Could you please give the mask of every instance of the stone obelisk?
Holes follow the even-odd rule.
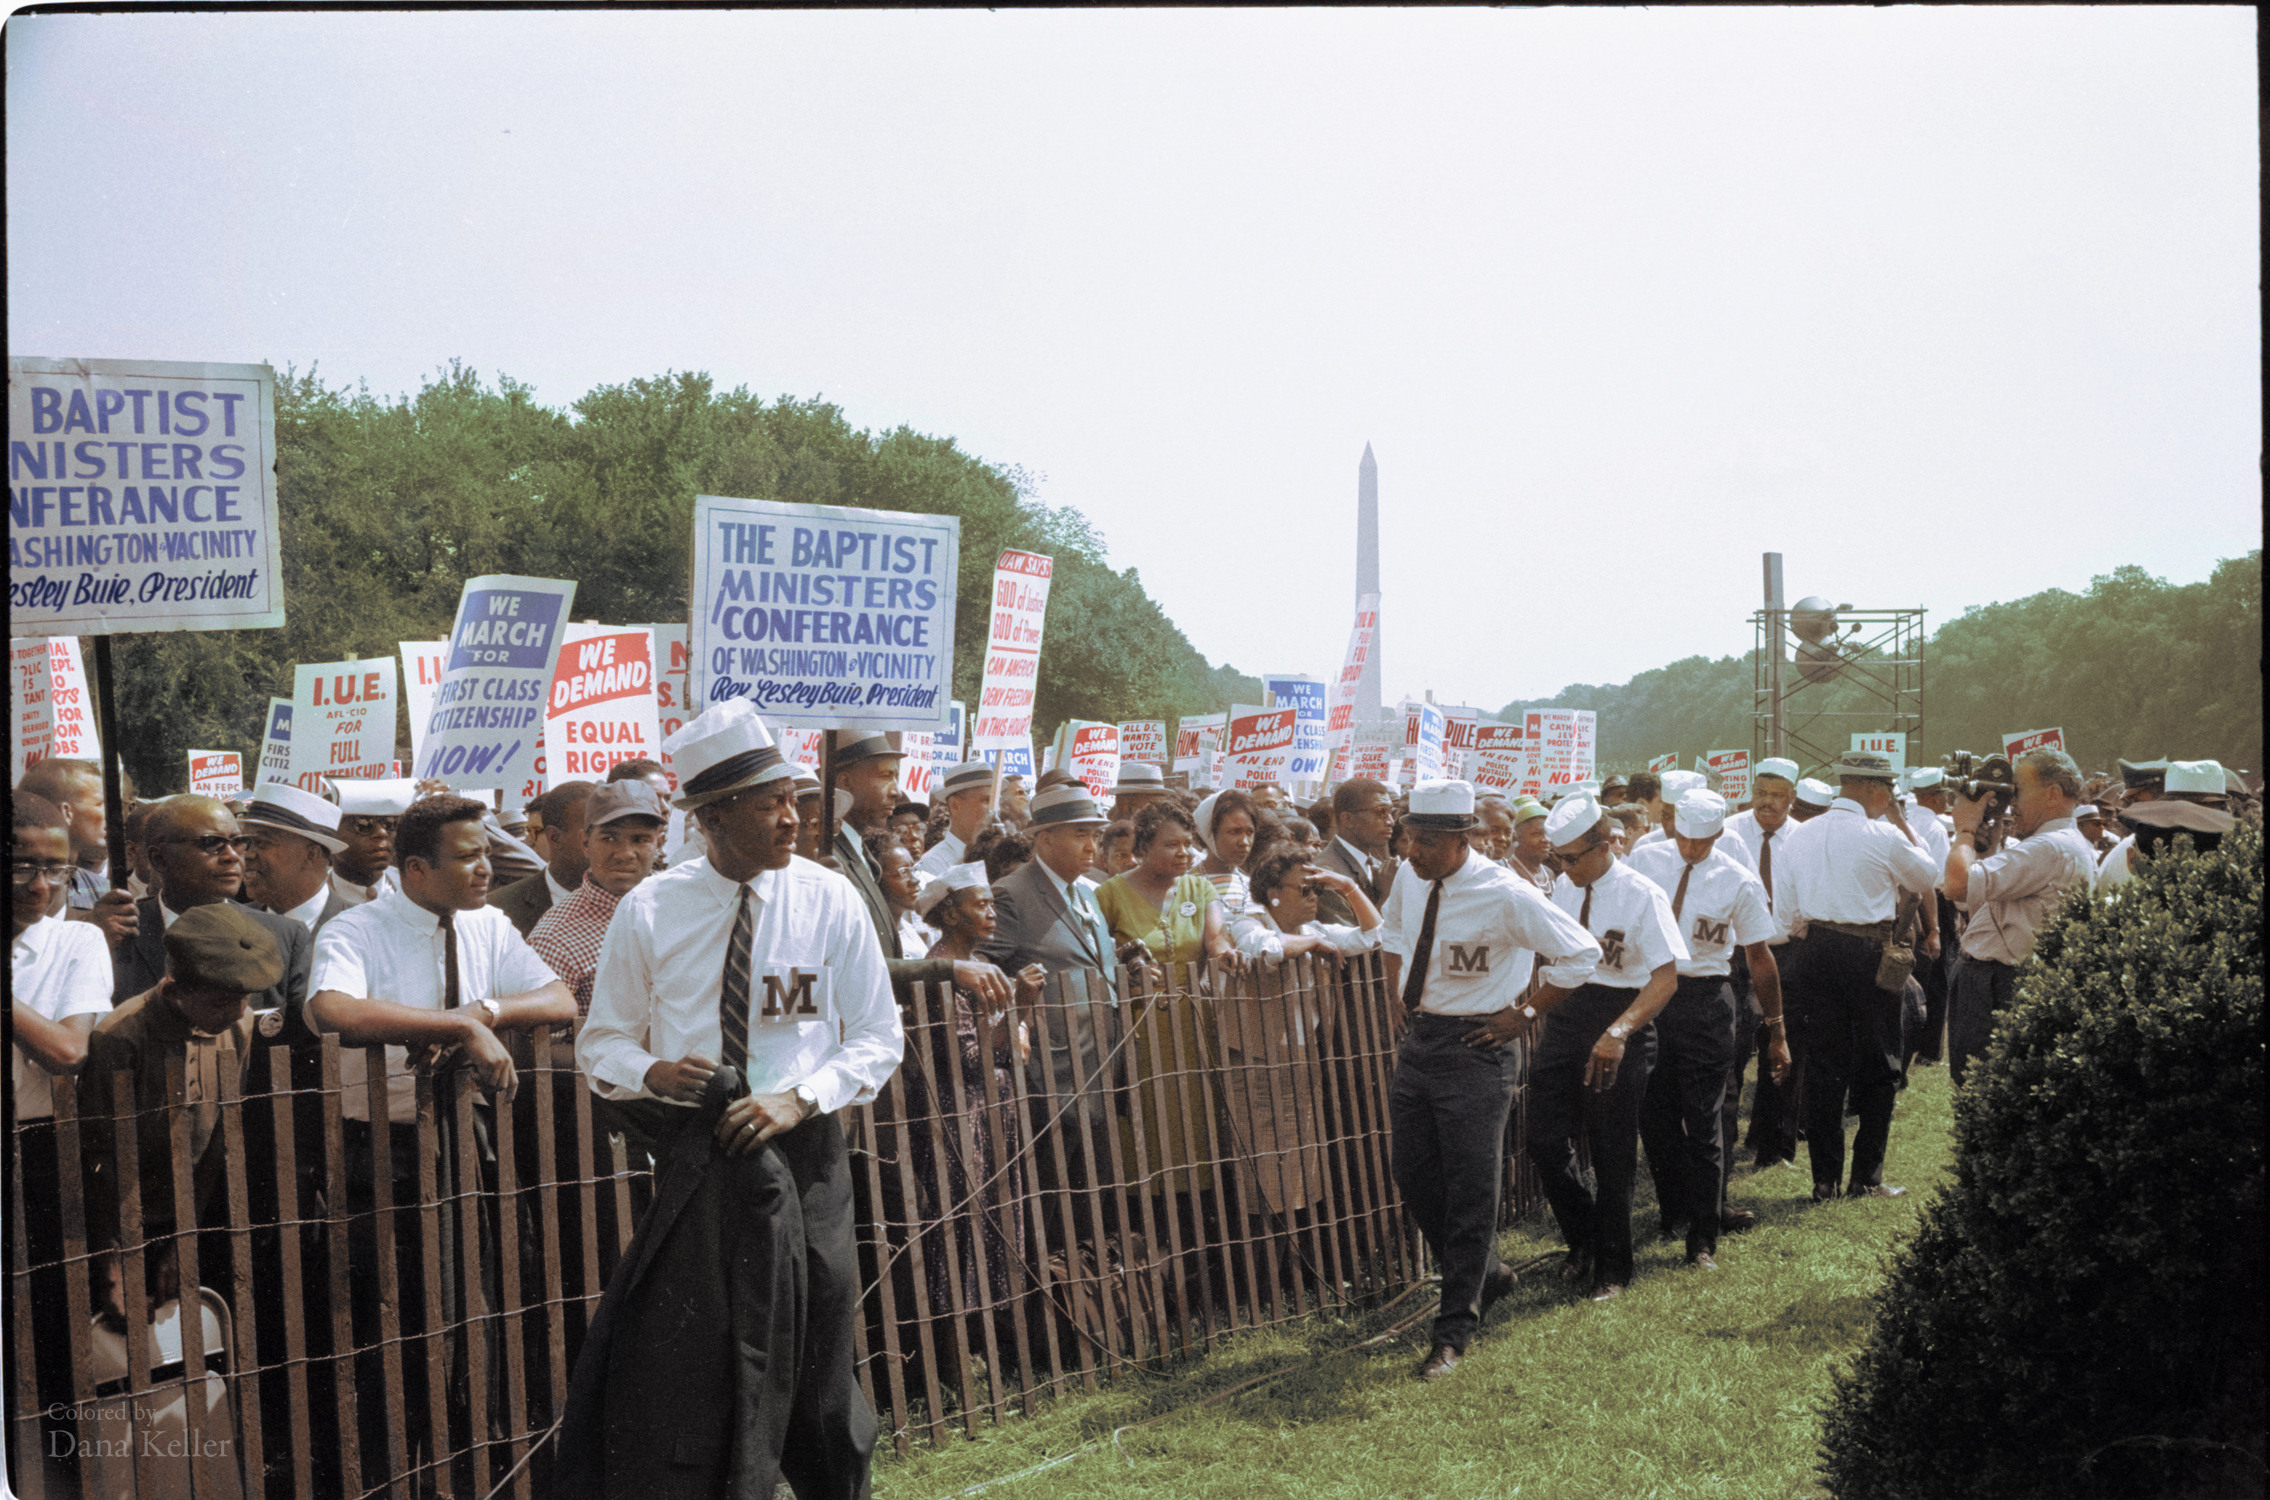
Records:
[[[1356,594],[1359,600],[1365,595],[1379,593],[1378,468],[1368,441],[1359,464],[1357,563]],[[1358,723],[1376,722],[1381,716],[1380,634],[1374,629],[1371,652],[1357,690],[1353,713]]]

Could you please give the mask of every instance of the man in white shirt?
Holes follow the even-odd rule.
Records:
[[[575,1019],[573,996],[500,913],[485,906],[490,877],[483,803],[444,794],[420,799],[401,817],[394,836],[401,890],[343,913],[326,924],[318,941],[307,1010],[316,1029],[340,1033],[341,1106],[348,1148],[351,1273],[359,1286],[376,1285],[378,1249],[372,1119],[381,1110],[388,1121],[401,1327],[422,1327],[427,1288],[418,1248],[419,1162],[411,1047],[428,1059],[460,1054],[482,1089],[509,1101],[518,1080],[500,1031],[566,1024]],[[355,1380],[366,1390],[379,1389],[377,1304],[357,1300]],[[364,1473],[384,1472],[391,1419],[383,1401],[366,1401],[360,1406]],[[403,1361],[410,1444],[443,1436],[426,1432],[425,1361]],[[362,1047],[385,1044],[386,1076],[371,1080]],[[455,1166],[452,1133],[445,1122],[439,1166],[446,1186]]]
[[[1915,973],[1926,998],[1923,1036],[1912,1041],[1915,1059],[1929,1066],[1941,1063],[1951,970],[1959,945],[1959,925],[1955,909],[1944,894],[1943,881],[1928,903],[1935,917],[1933,937],[1920,951]],[[1910,825],[1932,859],[1943,868],[1951,847],[1950,794],[1941,767],[1917,767],[1906,776],[1916,810],[1909,813]]]
[[[1726,1161],[1732,1138],[1721,1139],[1726,1078],[1735,1061],[1736,997],[1731,981],[1733,953],[1743,951],[1764,1008],[1770,1074],[1787,1074],[1779,980],[1768,942],[1776,929],[1757,877],[1723,852],[1726,800],[1701,788],[1685,793],[1676,809],[1672,842],[1635,850],[1627,864],[1671,895],[1671,914],[1690,950],[1678,964],[1675,993],[1654,1022],[1658,1049],[1642,1108],[1640,1128],[1667,1238],[1685,1220],[1687,1262],[1712,1271],[1725,1208]]]
[[[992,815],[993,787],[997,772],[991,762],[975,761],[958,765],[942,779],[941,790],[950,823],[936,844],[922,854],[915,867],[925,880],[944,877],[945,872],[965,862],[965,851]]]
[[[351,904],[332,885],[332,859],[347,847],[337,834],[341,815],[336,805],[295,787],[273,781],[260,784],[238,822],[244,831],[243,874],[245,900],[268,911],[295,920],[314,934],[333,916],[350,909]]]
[[[1548,817],[1547,833],[1562,880],[1551,901],[1596,939],[1602,955],[1590,981],[1564,1001],[1537,1007],[1550,1013],[1532,1076],[1528,1119],[1529,1151],[1570,1251],[1562,1276],[1601,1302],[1619,1296],[1633,1275],[1631,1200],[1636,1169],[1638,1120],[1657,1046],[1652,1023],[1676,990],[1676,963],[1690,956],[1663,891],[1609,851],[1609,815],[1590,795],[1572,795],[1559,802]],[[1587,1143],[1595,1185],[1587,1185],[1578,1167],[1578,1140]]]
[[[1678,803],[1690,791],[1707,788],[1707,777],[1700,772],[1673,769],[1661,773],[1660,797],[1653,802],[1650,811],[1651,828],[1632,843],[1635,848],[1668,842]]]
[[[576,1055],[595,1092],[655,1116],[661,1163],[655,1202],[599,1309],[574,1370],[557,1471],[562,1496],[736,1493],[769,1496],[783,1477],[800,1495],[864,1495],[877,1424],[856,1380],[852,1348],[860,1285],[853,1231],[850,1167],[837,1111],[873,1100],[901,1060],[904,1038],[882,951],[860,894],[846,877],[798,857],[794,774],[745,699],[710,707],[664,743],[682,783],[677,805],[699,819],[709,853],[648,879],[621,899],[610,922]]]
[[[1763,887],[1769,915],[1774,909],[1774,859],[1795,825],[1790,816],[1800,769],[1790,758],[1773,757],[1760,761],[1753,776],[1751,806],[1729,817],[1719,848],[1738,847]],[[1776,1034],[1789,1052],[1790,1066],[1778,1080],[1770,1066],[1760,1067],[1753,1103],[1748,1143],[1761,1167],[1795,1159],[1803,1066],[1799,1039],[1786,1023]],[[1745,953],[1738,949],[1731,962],[1737,1009],[1736,1059],[1728,1077],[1727,1096],[1722,1105],[1723,1149],[1730,1166],[1738,1135],[1739,1105],[1751,1058],[1762,1053],[1763,1029],[1758,1026],[1759,1008]],[[1786,986],[1786,959],[1790,957],[1788,932],[1777,921],[1769,945]]]
[[[1476,824],[1473,788],[1464,781],[1433,781],[1415,787],[1407,820],[1411,854],[1398,875],[1384,914],[1387,979],[1399,1000],[1393,1013],[1402,1028],[1389,1098],[1393,1177],[1444,1276],[1441,1303],[1421,1378],[1436,1379],[1456,1368],[1491,1305],[1513,1287],[1513,1274],[1495,1255],[1496,1214],[1502,1180],[1505,1128],[1526,1047],[1511,1045],[1531,1034],[1538,1016],[1591,977],[1600,946],[1521,877],[1477,855],[1466,836]]]
[[[338,834],[346,847],[333,858],[333,887],[348,905],[363,905],[399,888],[399,877],[394,867],[394,837],[399,820],[416,796],[416,783],[413,779],[329,778],[327,784],[341,811]]]
[[[1901,1013],[1904,991],[1886,991],[1875,982],[1903,893],[1929,900],[1939,873],[1907,824],[1894,789],[1897,773],[1886,757],[1853,750],[1829,767],[1841,790],[1827,812],[1795,831],[1780,866],[1775,915],[1786,929],[1807,935],[1801,964],[1784,978],[1805,1058],[1803,1109],[1815,1202],[1837,1197],[1845,1163],[1844,1117],[1848,1095],[1861,1122],[1853,1140],[1849,1197],[1898,1197],[1906,1190],[1881,1182],[1903,1052]]]

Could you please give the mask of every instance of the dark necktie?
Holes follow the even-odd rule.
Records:
[[[1774,887],[1772,870],[1771,841],[1778,830],[1764,831],[1759,860],[1761,880],[1765,887],[1770,913],[1773,905],[1773,893]]]
[[[461,1005],[461,989],[459,956],[454,930],[454,910],[440,914],[438,924],[445,948],[443,1009],[455,1009]]]
[[[720,997],[721,1051],[722,1070],[732,1078],[741,1078],[747,1073],[753,915],[748,887],[740,886],[739,901],[726,956]]]
[[[1593,886],[1586,886],[1579,918],[1579,924],[1589,932],[1589,919],[1593,898]]]
[[[1443,880],[1436,880],[1431,886],[1419,936],[1412,958],[1412,966],[1404,987],[1403,1002],[1407,1012],[1417,1012],[1420,1006],[1434,942],[1443,884]]]
[[[1684,899],[1694,867],[1691,863],[1684,866],[1672,900],[1672,905],[1675,921],[1680,917]]]

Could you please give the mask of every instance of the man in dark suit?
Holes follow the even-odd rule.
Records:
[[[1323,869],[1344,875],[1361,887],[1379,909],[1384,910],[1398,865],[1388,854],[1394,827],[1393,794],[1377,780],[1358,778],[1339,785],[1333,797],[1333,838],[1315,861]],[[1333,924],[1356,925],[1356,917],[1346,900],[1327,888],[1320,892],[1318,919]]]
[[[530,812],[541,814],[543,847],[547,868],[489,893],[487,905],[504,912],[524,940],[542,918],[556,902],[566,900],[582,882],[588,866],[585,838],[585,805],[596,784],[579,780],[562,782],[530,805]]]
[[[211,902],[238,899],[243,882],[242,835],[236,818],[217,799],[183,794],[166,800],[149,813],[144,836],[158,891],[138,904],[139,930],[114,952],[114,1006],[155,987],[167,975],[163,932],[180,913]],[[279,1021],[265,1024],[287,1032],[304,1027],[303,1010],[315,943],[307,927],[289,918],[247,907],[248,914],[274,937],[284,961],[283,979],[253,997],[254,1010],[280,1010]],[[260,1034],[273,1042],[279,1034],[264,1027]]]
[[[243,872],[245,900],[267,911],[292,918],[316,934],[331,917],[353,908],[331,883],[332,859],[346,847],[338,832],[341,814],[337,806],[317,796],[279,782],[262,783],[239,820],[244,831]]]

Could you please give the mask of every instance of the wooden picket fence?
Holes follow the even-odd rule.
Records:
[[[535,1061],[511,1105],[491,1105],[455,1071],[419,1074],[414,1124],[346,1120],[336,1037],[319,1049],[257,1051],[241,1095],[232,1053],[212,1147],[224,1170],[199,1224],[190,1177],[190,1111],[170,1110],[172,1180],[140,1181],[131,1077],[56,1079],[54,1122],[18,1127],[13,1145],[7,1448],[15,1491],[36,1497],[536,1495],[551,1490],[549,1443],[584,1329],[651,1193],[650,1170],[600,1119],[579,1077]],[[1194,1353],[1228,1333],[1384,1301],[1429,1274],[1390,1181],[1387,1103],[1394,1044],[1382,968],[1375,956],[1333,966],[1301,959],[1242,978],[1121,971],[1117,1001],[1101,974],[1060,974],[1019,1038],[946,990],[923,987],[911,999],[905,1060],[874,1103],[846,1111],[864,1295],[856,1349],[861,1382],[896,1445],[974,1432],[1046,1397]],[[108,1114],[120,1168],[91,1176],[38,1163],[80,1163],[92,1114]],[[1518,1150],[1509,1155],[1505,1219],[1539,1200],[1535,1181]],[[145,1234],[152,1194],[169,1195],[177,1233]],[[180,1350],[207,1323],[205,1370]],[[95,1208],[116,1225],[113,1243],[91,1242]],[[415,1176],[415,1201],[395,1201],[395,1171]],[[385,1076],[384,1049],[369,1048],[367,1077]]]

